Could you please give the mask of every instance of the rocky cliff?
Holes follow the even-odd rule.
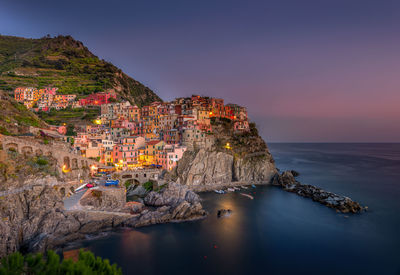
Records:
[[[145,206],[134,214],[121,211],[117,212],[99,211],[82,210],[66,211],[59,193],[55,188],[43,185],[49,179],[34,179],[35,186],[32,190],[0,196],[0,257],[15,251],[30,252],[57,248],[75,240],[82,239],[88,234],[97,234],[115,228],[124,226],[135,227],[165,222],[190,220],[200,218],[207,214],[203,209],[198,196],[186,187],[172,183],[160,192],[151,191],[145,199]],[[53,178],[56,183],[57,179]]]
[[[250,131],[245,133],[234,132],[230,121],[214,121],[212,125],[213,127],[213,137],[214,143],[211,148],[202,148],[184,152],[183,158],[179,161],[177,166],[171,174],[170,177],[179,183],[193,187],[197,190],[206,190],[218,185],[228,185],[232,183],[268,183],[277,171],[272,157],[265,142],[258,134],[257,129],[252,124]]]

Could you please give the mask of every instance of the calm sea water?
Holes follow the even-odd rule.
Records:
[[[400,274],[400,144],[270,144],[269,146],[278,166],[281,170],[294,169],[300,172],[299,181],[305,184],[311,184],[336,193],[346,195],[369,207],[370,211],[366,213],[353,215],[343,215],[312,201],[270,186],[259,187],[246,191],[256,198],[251,200],[236,193],[221,195],[213,193],[202,194],[205,208],[211,213],[209,217],[200,221],[173,224],[157,225],[136,230],[125,230],[111,234],[105,238],[82,242],[81,247],[87,247],[97,255],[107,258],[121,266],[125,274],[328,274]],[[234,213],[229,217],[217,219],[216,212],[219,208],[230,208]]]

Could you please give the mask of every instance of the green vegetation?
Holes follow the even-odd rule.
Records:
[[[23,178],[30,175],[43,176],[47,175],[58,176],[58,173],[55,159],[47,156],[32,156],[32,154],[22,154],[18,153],[15,149],[11,147],[7,151],[2,160],[0,160],[1,167],[0,172],[0,181],[6,181],[11,178],[15,178],[17,177]]]
[[[159,192],[168,186],[166,185],[168,184],[165,184],[161,185],[153,190],[154,191]]]
[[[39,127],[46,127],[45,123],[38,117],[27,109],[24,105],[20,104],[13,99],[7,96],[7,94],[0,90],[0,104],[1,108],[0,117],[0,133],[6,135],[12,135],[24,133],[27,133],[30,126]]]
[[[5,135],[11,135],[11,134],[4,126],[0,126],[0,134]]]
[[[161,99],[147,87],[126,75],[119,69],[112,64],[100,59],[94,55],[80,42],[75,40],[70,36],[45,37],[40,39],[29,39],[7,36],[0,36],[0,90],[11,91],[19,86],[30,86],[38,88],[42,88],[48,86],[59,87],[58,93],[63,94],[77,94],[79,99],[89,94],[106,90],[118,88],[119,93],[121,97],[137,104],[141,106]]]
[[[152,191],[153,189],[153,181],[148,181],[144,183],[143,186],[146,190],[147,191]]]
[[[134,179],[130,179],[126,180],[124,184],[127,189],[130,185],[132,185],[134,181],[132,180]]]
[[[53,109],[48,112],[38,112],[38,116],[47,123],[51,125],[61,125],[65,123],[71,123],[78,122],[82,120],[90,121],[94,119],[99,115],[100,111],[98,107],[88,108],[75,108],[67,107],[69,108],[62,109],[57,111]],[[73,131],[73,125],[67,125],[67,135],[72,136],[77,135]]]
[[[48,160],[44,158],[40,157],[36,159],[36,164],[41,165],[39,166],[43,166],[48,164]]]
[[[0,266],[0,275],[13,274],[46,274],[50,275],[67,274],[82,274],[89,275],[102,274],[106,275],[122,274],[121,269],[115,264],[111,265],[107,259],[104,260],[99,257],[95,257],[92,252],[80,250],[78,261],[75,262],[70,259],[65,259],[60,262],[60,256],[51,250],[46,253],[46,257],[39,253],[37,254],[29,254],[24,256],[18,252],[12,254],[2,259]]]

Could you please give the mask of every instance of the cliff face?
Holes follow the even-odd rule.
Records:
[[[0,200],[0,257],[17,250],[26,251],[36,250],[48,243],[43,239],[51,239],[56,235],[58,237],[78,229],[80,225],[78,221],[71,216],[67,215],[63,212],[63,204],[57,192],[52,187],[37,187],[32,190],[26,191],[13,195],[3,196]],[[35,183],[41,185],[43,180],[36,180]]]
[[[236,133],[231,129],[233,128],[229,121],[213,121],[213,133],[214,145],[207,149],[203,148],[198,150],[186,151],[183,157],[179,162],[175,170],[171,173],[171,177],[176,180],[178,183],[194,187],[199,190],[218,185],[228,185],[232,183],[268,183],[277,171],[275,167],[274,161],[265,143],[258,133],[253,124],[250,133]]]
[[[40,179],[29,180],[29,184],[36,184],[32,190],[0,196],[0,258],[15,251],[28,252],[43,251],[56,248],[75,240],[82,239],[88,234],[96,234],[122,226],[135,227],[172,221],[182,221],[200,218],[207,214],[203,209],[198,196],[186,187],[171,183],[162,191],[158,193],[153,191],[149,193],[145,200],[146,207],[142,208],[138,213],[132,214],[128,212],[119,211],[119,203],[114,209],[106,209],[114,212],[101,211],[79,210],[68,211],[64,209],[63,203],[58,191],[52,187],[44,186],[45,182],[52,181],[57,182],[57,178],[44,178]]]
[[[195,187],[221,185],[228,185],[235,182],[250,183],[268,183],[277,171],[273,162],[266,155],[257,157],[240,157],[236,158],[228,153],[204,150],[203,148],[196,152],[185,152],[184,156],[179,162],[175,174],[178,183]]]

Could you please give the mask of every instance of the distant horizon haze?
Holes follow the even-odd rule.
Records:
[[[48,35],[69,35],[82,42],[97,56],[113,63],[130,76],[151,88],[164,100],[197,94],[223,98],[226,103],[237,103],[248,108],[249,116],[259,127],[260,134],[269,142],[400,142],[400,1],[349,0],[325,1],[311,0],[299,1],[291,0],[277,1],[177,1],[112,1],[59,1],[56,6],[47,0],[25,1],[0,0],[0,34],[34,38],[39,38]]]

